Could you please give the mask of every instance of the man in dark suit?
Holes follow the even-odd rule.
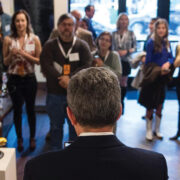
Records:
[[[93,5],[87,5],[85,8],[85,15],[84,19],[86,19],[88,26],[88,30],[92,32],[94,40],[95,40],[97,36],[96,33],[96,32],[92,24],[92,19],[94,15],[95,11],[95,9]]]
[[[59,180],[63,179],[68,180],[147,180],[164,180],[168,179],[166,161],[163,155],[161,154],[141,149],[128,147],[119,141],[113,133],[113,128],[116,122],[121,117],[120,88],[117,77],[113,72],[105,68],[101,68],[94,67],[86,69],[80,71],[72,77],[68,85],[67,96],[68,103],[67,112],[70,120],[75,129],[78,136],[77,140],[63,150],[55,152],[50,152],[31,159],[26,165],[25,169],[24,180],[37,180],[46,179]]]

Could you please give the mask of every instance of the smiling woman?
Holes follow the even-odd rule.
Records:
[[[41,50],[41,45],[38,37],[32,33],[30,21],[30,18],[26,11],[22,10],[18,10],[12,17],[11,30],[12,34],[10,36],[6,36],[3,43],[3,50],[4,62],[8,67],[8,73],[9,77],[7,85],[12,100],[14,111],[14,120],[18,142],[18,151],[23,151],[22,124],[22,107],[25,100],[29,124],[30,126],[30,149],[33,150],[35,149],[35,128],[36,120],[34,108],[37,88],[37,84],[34,69],[34,65],[39,63],[39,58]]]

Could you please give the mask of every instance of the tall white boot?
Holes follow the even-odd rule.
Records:
[[[160,128],[161,118],[160,117],[156,115],[155,118],[156,122],[155,123],[155,130],[154,134],[157,138],[162,139],[163,139],[163,137],[161,133],[160,132]]]
[[[154,140],[153,139],[152,126],[152,120],[151,120],[146,117],[146,139],[150,141]]]

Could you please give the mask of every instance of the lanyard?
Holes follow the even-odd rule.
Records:
[[[108,50],[104,58],[104,63],[106,61],[110,53],[110,51]]]
[[[73,39],[73,42],[71,47],[68,51],[67,54],[65,53],[64,48],[63,48],[61,43],[59,39],[58,37],[57,39],[60,50],[65,58],[68,59],[71,52],[75,44],[77,37],[76,39],[76,35]]]

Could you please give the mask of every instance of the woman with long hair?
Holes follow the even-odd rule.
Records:
[[[35,100],[37,89],[37,83],[34,70],[34,65],[39,63],[39,58],[41,51],[41,45],[40,41],[38,37],[32,33],[30,18],[28,14],[25,10],[19,10],[13,14],[11,25],[11,35],[6,37],[5,38],[3,44],[3,49],[4,63],[8,68],[8,81],[7,85],[10,96],[12,100],[14,113],[14,120],[16,132],[18,140],[18,152],[23,150],[22,125],[22,108],[25,101],[28,121],[30,128],[30,150],[35,150],[35,128],[36,124],[35,109],[34,110],[35,104]]]
[[[130,74],[131,70],[130,63],[132,59],[131,55],[136,49],[136,38],[133,32],[129,30],[128,31],[129,19],[126,13],[121,13],[118,18],[117,21],[117,29],[112,35],[112,44],[113,50],[117,51],[121,59],[122,67],[122,76],[120,80],[121,90],[121,95],[122,111],[123,114],[124,110],[124,99],[126,95],[127,87],[128,75]]]
[[[169,79],[170,74],[172,71],[171,66],[173,63],[174,59],[171,51],[170,44],[168,40],[168,24],[166,20],[164,19],[158,19],[155,24],[154,27],[154,31],[150,39],[148,40],[147,45],[147,53],[145,62],[144,73],[144,78],[142,84],[142,88],[140,93],[139,102],[142,105],[146,108],[146,139],[150,141],[154,140],[153,139],[153,133],[158,139],[162,139],[163,137],[160,132],[160,126],[162,114],[162,110],[163,104],[165,97],[165,87]],[[154,134],[152,131],[152,127],[153,113],[155,109],[155,121],[156,119]]]

